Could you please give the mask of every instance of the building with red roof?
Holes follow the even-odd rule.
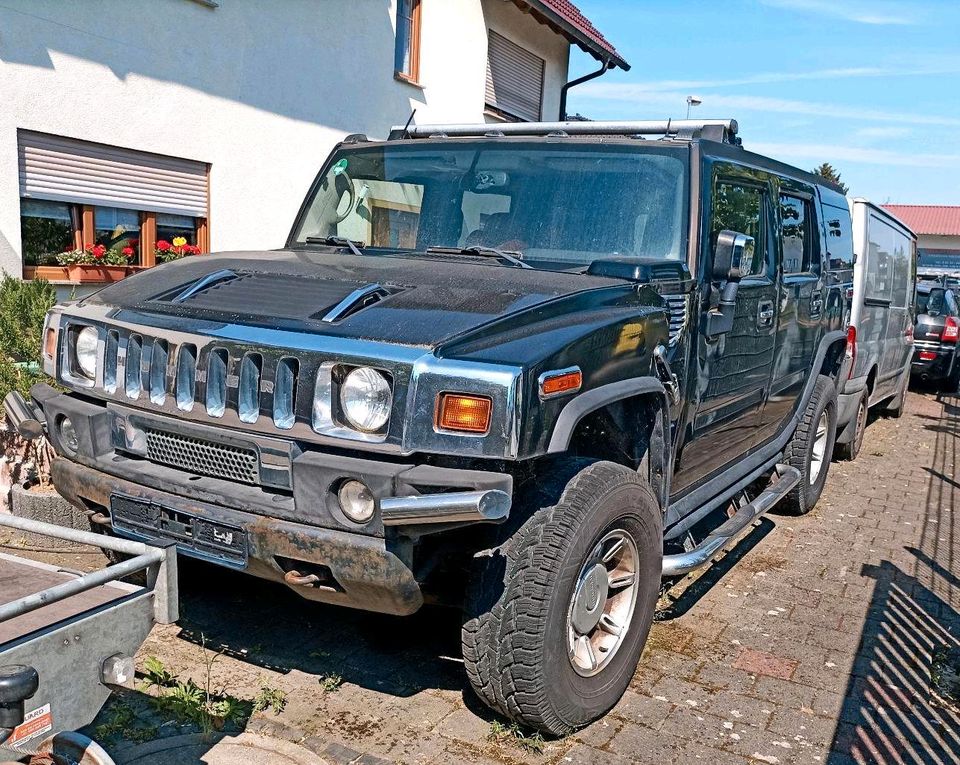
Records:
[[[960,271],[960,206],[938,205],[912,205],[891,204],[883,206],[918,235],[918,267],[925,269]]]

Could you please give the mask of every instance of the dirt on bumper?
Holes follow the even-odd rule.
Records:
[[[226,527],[240,529],[244,532],[246,557],[243,563],[234,566],[256,576],[285,583],[285,574],[300,563],[301,574],[313,570],[329,570],[330,577],[322,576],[315,584],[287,586],[308,599],[390,614],[407,615],[419,609],[423,602],[422,592],[411,571],[402,560],[389,550],[384,539],[286,521],[204,503],[144,486],[71,461],[60,457],[53,464],[53,480],[58,491],[68,500],[89,512],[109,512],[112,496],[121,496]],[[143,539],[165,538],[163,534],[133,533],[125,529],[114,529],[120,535]],[[187,546],[177,545],[183,554],[208,558]]]

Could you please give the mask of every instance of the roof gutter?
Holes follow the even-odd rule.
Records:
[[[562,86],[561,90],[559,112],[559,117],[560,121],[568,121],[567,108],[567,101],[568,91],[572,88],[594,79],[598,78],[617,65],[608,59],[603,61],[601,68],[594,72],[589,73],[581,77],[568,82]]]

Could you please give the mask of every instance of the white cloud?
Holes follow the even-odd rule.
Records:
[[[916,4],[910,4],[878,0],[760,0],[764,5],[814,14],[869,25],[914,25],[920,22],[916,10]]]
[[[947,64],[907,67],[859,67],[831,68],[798,72],[767,72],[735,78],[711,80],[670,80],[652,81],[629,84],[650,91],[658,91],[680,89],[690,90],[761,84],[774,84],[803,81],[912,76],[928,76],[946,74],[960,74],[960,62],[955,61]],[[591,88],[600,87],[601,83],[583,85],[581,92]]]
[[[913,132],[910,128],[905,127],[887,126],[862,127],[855,132],[855,137],[868,140],[879,139],[893,139],[906,137]]]
[[[865,107],[746,95],[728,95],[711,93],[702,95],[703,105],[698,108],[698,116],[736,115],[746,112],[810,115],[820,118],[845,119],[861,122],[896,122],[904,125],[918,125],[952,127],[960,127],[960,118],[910,112],[897,112]],[[644,85],[597,83],[582,87],[577,95],[581,99],[595,101],[628,101],[634,111],[640,106],[650,109],[658,109],[674,114],[685,111],[687,93],[683,91],[650,91]]]
[[[781,142],[750,142],[747,148],[755,152],[795,162],[820,161],[840,162],[887,166],[926,167],[960,167],[960,154],[936,154],[907,152],[832,144]]]

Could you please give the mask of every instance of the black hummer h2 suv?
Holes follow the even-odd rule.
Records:
[[[773,504],[799,514],[812,509],[824,486],[835,435],[837,382],[848,363],[844,322],[852,264],[847,201],[832,183],[742,149],[734,121],[412,126],[379,143],[352,135],[336,148],[312,186],[284,249],[191,257],[153,269],[50,312],[45,338],[45,367],[67,393],[38,385],[23,410],[44,421],[57,454],[53,481],[102,531],[131,538],[176,540],[181,552],[287,584],[309,599],[396,614],[411,614],[427,600],[463,604],[462,652],[470,682],[485,703],[514,720],[557,735],[600,717],[618,701],[636,669],[663,582],[706,564]]]

